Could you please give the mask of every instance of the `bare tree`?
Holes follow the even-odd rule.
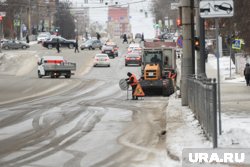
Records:
[[[74,19],[69,10],[69,4],[65,2],[65,3],[60,2],[55,15],[56,20],[55,21],[54,26],[58,28],[61,35],[66,38],[74,38],[76,34],[75,31],[75,23]]]
[[[171,3],[177,2],[179,0],[157,0],[153,1],[153,3],[152,10],[155,17],[156,24],[160,19],[162,21],[163,27],[166,26],[165,23],[166,17],[169,20],[173,20],[173,22],[175,26],[175,21],[178,17],[178,10],[171,10]]]

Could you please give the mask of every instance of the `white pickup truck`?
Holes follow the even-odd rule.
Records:
[[[49,76],[52,78],[58,78],[61,76],[65,76],[65,78],[69,78],[74,74],[70,71],[75,71],[76,69],[76,63],[74,63],[66,62],[62,56],[45,56],[41,58],[40,58],[37,64],[38,64],[38,77],[41,78],[44,76]]]

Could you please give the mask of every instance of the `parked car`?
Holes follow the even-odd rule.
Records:
[[[16,40],[9,40],[2,43],[2,48],[7,50],[10,49],[21,49],[19,48],[23,49],[26,49],[30,47],[27,43]]]
[[[110,67],[110,59],[108,55],[106,54],[96,54],[94,58],[95,59],[94,62],[94,67],[99,66],[106,66]]]
[[[42,32],[40,33],[39,33],[37,37],[37,41],[38,43],[42,43],[42,42],[50,39],[51,38],[51,34],[48,32]]]
[[[81,43],[80,49],[82,50],[86,49],[93,50],[97,48],[99,48],[101,50],[102,49],[102,45],[103,45],[100,40],[95,40],[92,39],[88,40],[82,44]]]
[[[76,43],[76,41],[74,40],[68,40],[62,37],[58,36],[54,36],[52,37],[48,40],[44,41],[42,45],[47,48],[49,49],[53,49],[51,48],[56,47],[57,41],[58,38],[59,40],[60,46],[63,47],[67,47],[71,49],[75,47]]]
[[[119,54],[118,49],[119,49],[116,43],[109,40],[109,42],[108,40],[105,44],[105,47],[112,47],[113,49],[114,54],[117,58]]]
[[[136,53],[128,53],[125,57],[125,66],[132,65],[137,65],[141,66],[141,60],[142,62],[140,54]]]

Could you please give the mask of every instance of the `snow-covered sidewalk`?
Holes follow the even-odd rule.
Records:
[[[204,135],[202,130],[198,122],[194,117],[193,113],[189,107],[181,105],[181,99],[176,96],[177,95],[172,95],[169,100],[169,102],[166,113],[166,123],[167,121],[166,129],[167,133],[166,140],[166,148],[171,158],[172,158],[181,162],[182,156],[182,150],[185,148],[212,148],[212,142],[208,141]],[[250,147],[250,118],[249,111],[240,111],[238,112],[230,112],[222,113],[222,135],[218,135],[218,148],[246,148]],[[232,77],[236,79],[228,80],[227,79],[229,76],[229,57],[221,57],[220,60],[221,80],[221,84],[234,84],[238,85],[242,89],[246,89],[249,93],[244,97],[247,101],[245,104],[249,106],[249,107],[245,106],[250,110],[250,92],[250,88],[245,87],[245,81],[243,76],[235,74],[235,68],[232,62]],[[208,63],[206,64],[207,68],[207,74],[209,78],[217,78],[217,63],[216,59],[214,55],[209,55]],[[225,96],[231,96],[227,98],[232,98],[231,94],[227,93],[227,88],[221,94],[225,93],[224,97]],[[224,105],[228,105],[231,103],[226,101]]]

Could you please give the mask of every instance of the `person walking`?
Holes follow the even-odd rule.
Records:
[[[79,54],[79,50],[78,46],[79,48],[78,42],[78,38],[76,38],[75,48],[75,52],[74,50],[75,54],[77,51]]]
[[[127,35],[125,33],[123,36],[123,44],[125,41],[128,45]]]
[[[29,34],[27,32],[26,37],[26,43],[29,43],[30,42],[29,38]]]
[[[97,40],[100,40],[101,37],[99,33],[97,31],[96,36],[97,34]]]
[[[130,78],[125,79],[127,82],[132,88],[132,100],[138,100],[138,97],[133,95],[135,94],[134,93],[138,83],[138,81],[135,75],[129,72],[128,71],[127,76]]]
[[[142,33],[141,38],[141,42],[142,42],[146,41],[144,39],[144,33]]]
[[[60,45],[59,38],[57,38],[56,49],[57,49],[57,53],[61,52],[60,51]]]
[[[244,70],[244,74],[246,82],[246,85],[249,86],[250,86],[250,64],[248,63],[247,62]]]

